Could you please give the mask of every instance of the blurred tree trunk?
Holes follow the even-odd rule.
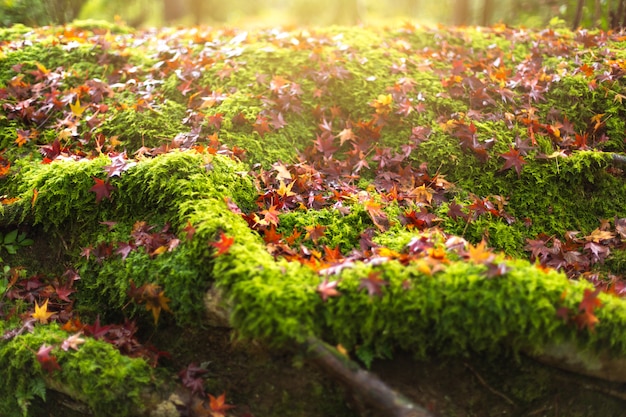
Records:
[[[582,20],[582,15],[584,4],[584,0],[578,0],[577,3],[576,11],[572,25],[572,30],[576,30],[580,25]]]
[[[56,0],[52,1],[47,1],[47,6],[48,16],[53,24],[64,24],[72,21],[78,16],[83,6],[86,2],[86,0]]]
[[[186,13],[184,1],[178,0],[163,0],[163,19],[166,24],[170,24],[176,20],[184,17]]]
[[[195,25],[199,25],[202,21],[203,9],[202,4],[203,6],[203,0],[190,0],[190,11],[193,17]]]
[[[595,0],[594,9],[594,14],[593,25],[596,27],[600,27],[601,23],[601,15],[602,9],[601,4],[601,0]]]
[[[346,0],[342,1],[336,1],[335,15],[332,23],[339,24],[344,24],[351,25],[358,24],[362,18],[361,13],[362,4],[362,0]]]
[[[456,0],[454,3],[454,13],[453,17],[454,19],[453,23],[458,26],[467,25],[470,23],[470,4],[469,0]]]
[[[413,18],[417,18],[419,15],[419,10],[420,0],[403,0],[398,3],[398,9],[401,14]]]
[[[481,25],[486,26],[490,25],[492,22],[492,18],[494,10],[495,5],[493,0],[484,0],[483,3],[482,16]]]
[[[609,7],[609,15],[610,27],[613,29],[619,29],[623,25],[623,20],[624,0],[620,0],[615,8]]]

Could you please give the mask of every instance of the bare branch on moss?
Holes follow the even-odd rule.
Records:
[[[500,397],[506,401],[508,403],[513,406],[517,406],[516,405],[509,397],[502,393],[496,390],[489,385],[472,366],[467,363],[463,363],[475,376],[484,387],[494,394]]]
[[[411,401],[388,386],[375,375],[363,369],[355,363],[332,347],[314,337],[309,337],[304,344],[313,362],[340,381],[361,399],[365,405],[385,416],[394,417],[434,417],[431,413]]]

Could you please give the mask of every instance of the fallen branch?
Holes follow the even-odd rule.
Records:
[[[374,410],[385,416],[394,417],[434,417],[431,413],[411,401],[388,386],[375,375],[363,369],[355,363],[332,347],[313,337],[309,337],[303,345],[314,363],[336,378],[354,393],[358,395],[362,401],[370,410]]]
[[[616,153],[611,153],[612,159],[615,164],[615,165],[626,166],[626,155],[624,155]]]
[[[467,363],[463,363],[474,375],[484,387],[492,393],[500,397],[506,401],[508,403],[513,406],[517,406],[516,405],[509,397],[502,393],[496,390],[489,385],[472,366]]]

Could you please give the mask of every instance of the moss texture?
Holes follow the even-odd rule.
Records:
[[[74,308],[86,316],[150,318],[148,311],[128,304],[131,285],[158,284],[171,300],[172,322],[178,326],[202,326],[204,293],[214,285],[222,289],[230,307],[232,324],[239,335],[281,345],[315,335],[372,359],[402,348],[422,357],[434,353],[462,355],[470,351],[538,349],[550,342],[573,341],[582,348],[626,355],[626,303],[617,296],[601,293],[595,331],[582,330],[556,316],[560,308],[576,311],[591,283],[569,280],[563,273],[538,267],[524,258],[527,239],[543,234],[560,237],[573,229],[589,235],[603,219],[626,218],[626,186],[620,173],[611,169],[611,153],[624,151],[623,79],[617,77],[594,89],[580,64],[565,60],[565,52],[578,51],[593,71],[624,69],[619,44],[595,33],[592,44],[574,33],[515,32],[501,28],[460,30],[331,28],[294,31],[167,30],[139,35],[143,41],[135,44],[123,30],[104,32],[95,24],[30,32],[21,26],[0,33],[6,44],[0,64],[0,84],[11,97],[3,98],[6,114],[0,116],[2,163],[11,167],[0,184],[0,192],[10,199],[2,216],[4,226],[31,225],[63,239],[63,258],[80,272]],[[264,207],[267,184],[277,175],[276,164],[303,164],[317,155],[311,165],[326,173],[309,195],[345,180],[341,204],[317,208],[302,201],[291,210],[281,209],[275,224],[284,235],[323,225],[323,238],[297,241],[306,249],[337,248],[345,257],[360,249],[364,235],[371,232],[377,257],[351,260],[337,275],[325,275],[305,264],[271,254],[253,216]],[[91,339],[76,352],[58,352],[62,369],[57,376],[99,415],[125,415],[137,406],[141,389],[154,381],[144,361],[123,357],[109,345]],[[24,409],[33,395],[42,396],[46,377],[32,355],[42,343],[57,343],[63,337],[54,324],[0,343],[0,361],[7,377],[2,380],[0,410]],[[405,205],[383,186],[385,147],[390,155],[407,153],[401,163],[388,158],[387,164],[429,175],[434,189],[436,176],[453,184],[434,199]],[[502,73],[516,71],[521,62],[541,75],[541,98],[529,99],[534,87],[525,81],[509,93],[489,90],[487,100],[474,87]],[[471,261],[445,244],[452,234],[476,243],[484,239],[504,254],[494,255],[505,272],[492,276],[486,265]],[[39,107],[53,94],[58,100],[45,115],[74,122],[52,126],[20,108],[25,83],[35,83],[51,71],[59,74],[59,84],[44,85],[31,104]],[[177,244],[152,252],[137,247],[124,256],[114,250],[123,242],[131,242],[137,221],[176,236]],[[500,201],[503,207],[470,220],[448,215],[453,201],[468,208],[478,197]],[[405,209],[423,209],[432,214],[437,229],[421,232],[403,225]],[[521,144],[535,142],[519,172],[503,169],[503,154]],[[339,162],[350,161],[351,152],[361,152],[367,164],[332,177],[331,152]],[[401,258],[413,240],[428,239],[434,252],[417,261]],[[605,263],[603,272],[618,273],[623,269],[623,250]],[[341,296],[322,299],[319,285],[334,280]],[[367,294],[362,280],[373,275],[382,280],[379,294]],[[572,137],[588,134],[589,146],[563,145],[566,129]],[[352,128],[365,143],[337,143],[341,132]],[[108,182],[111,194],[97,201],[94,179]],[[124,170],[107,177],[106,170],[125,151]],[[214,244],[222,235],[234,239],[226,253],[218,254]],[[110,255],[85,257],[85,248],[108,247]],[[319,148],[324,131],[330,132],[334,152]],[[381,227],[371,208],[379,205],[390,225]],[[15,142],[21,130],[38,131],[29,141]],[[409,97],[413,110],[403,115],[401,97]],[[473,144],[463,142],[462,129],[471,132]],[[295,175],[282,173],[281,181],[302,179]],[[494,140],[487,157],[478,151]],[[77,99],[87,105],[82,116]],[[17,325],[6,321],[4,331]]]

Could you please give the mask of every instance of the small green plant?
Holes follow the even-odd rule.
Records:
[[[9,255],[15,255],[20,247],[30,246],[34,243],[32,239],[26,237],[26,234],[23,232],[21,233],[16,229],[5,234],[0,233],[0,247],[5,250]]]

